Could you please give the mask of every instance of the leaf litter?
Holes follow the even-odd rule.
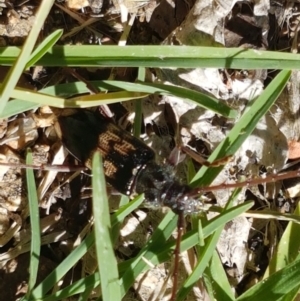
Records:
[[[64,7],[64,15],[71,30],[81,23],[78,10],[86,17],[95,13],[103,15],[104,33],[100,33],[96,25],[83,26],[65,38],[64,43],[109,43],[119,39],[123,26],[120,18],[127,16],[124,10],[136,15],[130,37],[133,42],[192,45],[238,46],[265,49],[274,47],[275,41],[265,41],[266,29],[270,27],[269,12],[273,13],[281,27],[281,38],[275,48],[290,44],[287,34],[289,24],[298,24],[291,7],[294,3],[286,7],[270,6],[268,1],[258,1],[247,3],[229,0],[220,2],[220,6],[212,6],[210,1],[185,2],[183,13],[178,13],[179,3],[170,1],[144,1],[134,6],[132,1],[114,1],[107,6],[96,2],[78,0],[73,6],[57,3],[56,8]],[[290,143],[299,140],[298,72],[294,71],[289,85],[271,110],[260,122],[256,129],[217,178],[213,184],[226,182],[230,178],[235,182],[241,177],[257,177],[263,172],[279,172],[285,168],[287,160],[292,157]],[[176,97],[151,95],[141,102],[146,130],[143,138],[158,153],[158,160],[164,160],[170,153],[174,145],[188,145],[207,157],[223,138],[233,125],[235,121],[218,118],[212,113]],[[250,266],[259,276],[262,271],[267,251],[275,248],[276,242],[273,237],[279,237],[283,227],[278,223],[264,221],[259,226],[256,220],[239,217],[226,225],[218,244],[218,252],[236,291],[240,291]],[[239,71],[208,68],[196,68],[191,70],[173,69],[155,70],[155,81],[182,86],[213,95],[242,112],[247,104],[261,93],[267,80],[267,72],[249,70]],[[16,119],[4,120],[1,129],[1,160],[14,163],[22,162],[24,151],[28,145],[32,145],[36,164],[52,162],[59,164],[68,161],[53,128],[56,113],[46,106],[37,111],[19,115]],[[44,225],[44,243],[50,243],[60,236],[61,245],[55,247],[63,257],[76,244],[67,240],[73,233],[79,234],[83,227],[74,226],[74,221],[80,217],[84,225],[89,223],[88,205],[75,201],[76,206],[67,201],[73,188],[64,188],[63,183],[69,183],[70,175],[62,175],[56,172],[39,172],[37,176],[40,183],[38,190],[40,196],[41,220]],[[22,234],[29,227],[25,220],[28,216],[23,171],[19,169],[0,168],[1,181],[1,238],[3,251],[0,256],[3,273],[13,261],[23,258],[20,254],[27,252],[29,237],[23,241],[23,251],[12,253],[22,242]],[[142,247],[149,227],[156,228],[161,212],[151,212],[145,217],[144,211],[138,211],[135,216],[129,217],[125,225],[117,248],[123,257],[130,256]],[[10,37],[23,37],[28,33],[35,9],[35,1],[29,1],[27,8],[32,14],[22,15],[17,5],[12,8],[3,7],[2,16],[7,17],[6,24],[0,26],[0,35],[6,45],[20,43],[20,39],[13,41]],[[137,278],[134,295],[143,300],[154,300],[161,294],[170,266],[161,265]],[[260,206],[268,208],[277,207],[269,201],[282,192],[278,185],[262,190],[251,187],[251,192],[258,200]],[[65,82],[68,76],[59,70],[41,70],[35,79],[38,84]],[[214,192],[217,204],[224,205],[224,195],[230,195],[229,191]],[[187,266],[193,262],[195,254],[188,252],[182,256],[182,262]],[[205,291],[191,293],[187,300],[202,300],[205,296]],[[127,124],[133,121],[132,104],[128,102],[123,105],[128,112]],[[92,254],[88,253],[89,258],[84,264],[85,272],[93,273],[94,268],[90,266]],[[119,67],[117,76],[130,80],[130,72]],[[186,180],[186,165],[183,161],[178,167],[178,172]],[[102,69],[82,70],[91,77]],[[180,272],[181,281],[186,279],[186,267],[182,266]],[[252,249],[247,246],[255,239],[260,247]],[[89,190],[76,192],[89,198]],[[15,295],[7,295],[5,300],[16,300]],[[254,253],[258,257],[254,263],[249,258]],[[243,202],[246,188],[237,201]],[[12,287],[17,287],[19,283],[10,279]],[[41,262],[52,266],[47,259],[42,258]],[[137,299],[129,294],[123,300]],[[45,32],[54,30],[48,23]],[[234,24],[238,24],[239,31],[233,32]],[[67,225],[64,216],[66,211],[69,215]],[[159,300],[169,300],[167,294]],[[80,182],[90,181],[81,176]],[[59,18],[54,26],[61,26]],[[291,29],[294,33],[298,28],[294,25]],[[293,42],[293,52],[298,50]],[[258,255],[258,248],[265,250]],[[62,215],[61,207],[67,208]],[[166,291],[170,291],[171,280]],[[171,13],[166,14],[166,6]],[[77,210],[78,217],[72,214]],[[64,232],[70,226],[69,233]],[[247,35],[255,32],[255,36]],[[282,203],[289,203],[288,199]],[[132,225],[136,227],[133,232]]]

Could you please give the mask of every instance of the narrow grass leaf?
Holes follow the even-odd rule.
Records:
[[[102,162],[100,155],[97,151],[93,156],[92,169],[93,205],[95,242],[96,254],[101,281],[102,298],[106,301],[114,300],[116,301],[121,300],[121,296],[119,278],[116,258],[115,257],[111,235],[111,229],[110,216],[108,204],[108,199],[106,193],[106,185]]]
[[[34,102],[40,106],[45,105],[50,105],[54,107],[61,108],[84,108],[103,105],[104,104],[110,104],[129,100],[134,99],[139,99],[148,95],[147,93],[137,92],[132,92],[124,91],[108,93],[103,93],[88,95],[81,96],[68,99],[63,98],[53,95],[49,95],[39,92],[32,91],[19,88],[16,88],[13,92],[12,96],[18,99],[22,99],[28,101],[30,100],[30,105]]]
[[[144,196],[142,195],[140,195],[138,196],[126,204],[120,207],[117,212],[112,215],[111,219],[111,223],[112,227],[116,226],[114,225],[124,220],[126,216],[127,216],[133,212],[135,210],[142,204],[144,200]]]
[[[80,107],[84,108],[103,104],[107,104],[134,99],[139,99],[149,94],[157,93],[163,95],[171,95],[184,98],[193,102],[205,108],[213,111],[225,117],[232,118],[236,116],[237,112],[227,106],[221,101],[202,93],[185,88],[168,85],[144,83],[133,83],[117,81],[95,81],[90,82],[103,92],[111,91],[106,94],[99,94],[76,97],[72,99],[65,99],[77,94],[89,93],[85,84],[80,82],[51,86],[43,89],[38,92],[19,88],[15,88],[12,92],[12,97],[16,98],[8,102],[0,116],[2,118],[6,118],[42,105],[49,105],[60,108],[75,107]]]
[[[62,106],[62,105],[65,101],[66,100],[55,95],[50,95],[43,93],[43,89],[38,92],[37,92],[33,90],[27,90],[23,88],[15,88],[12,92],[12,97],[13,97],[19,100],[23,100],[25,104],[28,100],[29,104],[36,103],[36,105],[47,105],[58,104],[58,106]],[[11,101],[7,104],[13,103],[13,101]]]
[[[75,295],[82,294],[86,291],[90,291],[94,289],[100,285],[100,277],[99,272],[98,272],[93,273],[93,274],[79,280],[64,288],[63,289],[56,292],[51,295],[47,295],[47,296],[42,298],[43,301],[58,301],[63,300],[67,298],[69,298]],[[36,300],[38,299],[33,299]]]
[[[78,297],[77,301],[87,301],[91,299],[91,296],[94,288],[92,287],[87,287],[83,293]]]
[[[253,202],[246,202],[244,203],[236,206],[223,212],[219,215],[210,220],[207,224],[203,226],[203,234],[204,238],[208,238],[207,237],[215,232],[217,228],[224,226],[227,222],[235,218],[253,206]],[[181,250],[184,251],[194,246],[199,243],[199,238],[198,231],[194,230],[189,233],[183,236],[183,238],[181,244]],[[158,256],[163,256],[160,252]]]
[[[274,219],[283,221],[292,222],[299,224],[300,224],[300,216],[298,215],[293,214],[276,212],[277,211],[271,210],[266,209],[261,211],[250,210],[244,215],[247,217],[248,217],[260,219]],[[215,207],[214,210],[218,211],[217,207],[216,209]]]
[[[143,98],[149,95],[147,93],[139,92],[119,91],[121,92],[102,93],[86,95],[84,96],[80,96],[64,100],[63,104],[53,104],[57,107],[70,108],[85,108],[103,105],[108,104],[118,103],[124,101]]]
[[[21,99],[14,99],[6,103],[4,110],[0,113],[0,118],[3,119],[9,118],[9,117],[17,115],[24,112],[38,108],[39,106],[38,104],[33,102],[25,101]]]
[[[209,266],[206,270],[206,275],[209,276],[213,290],[214,299],[217,300],[227,301],[231,301],[235,300],[235,299],[232,288],[228,280],[227,274],[225,273],[223,265],[216,250],[214,250],[213,254],[212,259]]]
[[[231,285],[229,282],[222,263],[215,249],[213,252],[212,259],[208,267],[206,268],[205,273],[211,281],[211,285],[213,289],[212,291],[215,299],[218,300],[235,300],[232,289]],[[232,207],[242,189],[236,189],[232,194],[224,209],[223,208],[221,212],[225,211]],[[213,235],[221,235],[221,231],[217,234],[219,230]]]
[[[42,41],[32,53],[26,65],[25,69],[26,69],[34,65],[37,61],[41,59],[45,53],[47,53],[49,49],[53,47],[63,34],[63,30],[62,29],[58,29],[52,33]]]
[[[98,87],[104,89],[110,90],[119,89],[123,89],[129,91],[143,92],[151,94],[171,95],[183,98],[191,101],[205,108],[213,111],[221,115],[229,118],[233,118],[237,116],[237,111],[229,107],[222,101],[208,95],[204,93],[187,88],[167,84],[151,83],[143,82],[139,81],[135,83],[124,82],[116,81],[102,81],[98,83]]]
[[[166,68],[170,67],[185,68],[222,68],[253,69],[286,69],[291,70],[300,69],[300,65],[299,54],[238,48],[205,47],[193,46],[168,46],[164,45],[152,46],[142,45],[122,47],[121,56],[119,46],[80,45],[75,46],[65,45],[67,46],[55,46],[38,61],[36,65],[51,66],[85,66],[130,67],[151,67]],[[20,51],[17,47],[2,47],[1,50],[0,64],[13,64]]]
[[[298,286],[294,286],[296,287],[290,291],[290,292],[286,294],[281,298],[280,297],[280,301],[286,301],[297,300],[297,296],[299,295],[299,284]]]
[[[26,169],[26,176],[28,196],[28,202],[30,218],[31,234],[30,262],[29,271],[28,291],[26,296],[29,297],[33,289],[36,284],[39,262],[40,257],[41,239],[40,223],[39,212],[39,204],[37,194],[37,190],[36,188],[34,174],[32,169]],[[28,150],[26,158],[26,164],[32,164],[33,159],[32,158],[32,153]]]
[[[267,279],[270,275],[282,269],[295,260],[299,257],[299,250],[300,246],[299,241],[299,237],[300,225],[290,221],[284,232],[282,236],[275,252],[269,263],[269,265],[264,275],[263,279]],[[282,301],[286,301],[293,300],[297,295],[300,288],[300,282],[298,286],[297,286],[282,298]],[[299,202],[295,210],[294,215],[300,215],[300,207]]]
[[[202,279],[203,282],[205,286],[207,294],[209,299],[207,300],[212,300],[216,299],[214,297],[214,293],[213,288],[212,281],[209,277],[209,276],[204,273]],[[222,301],[227,301],[227,299],[222,299]]]
[[[154,88],[153,93],[158,93],[162,95],[170,95],[189,100],[196,103],[197,105],[212,111],[223,116],[230,118],[235,118],[237,115],[237,111],[227,106],[223,100],[219,100],[215,98],[204,93],[199,92],[191,89],[185,88],[178,86],[164,84],[150,83],[139,83],[143,86],[149,89]]]
[[[111,235],[113,244],[114,246],[116,242],[120,233],[120,229],[123,222],[126,216],[127,216],[141,205],[144,199],[144,198],[143,194],[137,197],[133,200],[129,202],[129,200],[128,196],[123,195],[122,194],[120,203],[120,207],[116,213],[111,216]]]

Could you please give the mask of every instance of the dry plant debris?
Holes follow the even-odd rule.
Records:
[[[280,49],[289,47],[294,53],[298,51],[297,39],[299,23],[299,3],[287,1],[285,6],[267,1],[246,1],[222,0],[218,6],[211,4],[212,0],[186,1],[125,1],[70,0],[57,2],[45,26],[45,36],[56,28],[65,27],[65,33],[61,43],[80,44],[117,44],[126,25],[128,13],[137,15],[126,42],[139,44],[225,45],[229,47],[238,46],[257,49]],[[284,169],[288,159],[299,159],[299,72],[294,72],[289,85],[275,105],[216,180],[215,184],[230,180],[235,181],[244,176],[259,176],[263,167],[265,172],[277,172]],[[187,145],[206,156],[221,142],[234,122],[218,118],[215,114],[175,97],[152,95],[143,100],[143,111],[145,130],[144,141],[157,151],[159,161],[168,157],[174,144]],[[41,279],[79,242],[74,240],[90,230],[89,190],[79,191],[81,186],[89,187],[89,178],[84,176],[78,177],[53,171],[36,173],[39,192],[44,245],[55,242],[52,256],[41,258]],[[24,171],[19,168],[0,167],[0,260],[2,281],[0,285],[3,300],[16,300],[26,292],[28,242],[30,242],[27,200],[24,185]],[[57,112],[47,106],[38,110],[17,116],[13,119],[0,121],[0,162],[23,163],[25,147],[32,146],[35,164],[62,164],[68,160],[72,161],[63,148],[54,128]],[[262,275],[268,251],[273,248],[272,238],[282,232],[282,225],[266,222],[259,223],[241,216],[227,225],[218,244],[218,251],[237,291],[242,291],[246,274]],[[213,95],[242,112],[246,104],[262,92],[268,75],[267,71],[203,69],[197,68],[190,70],[176,69],[148,70],[150,80],[187,87]],[[18,45],[28,33],[33,24],[37,1],[15,1],[9,7],[4,1],[0,1],[1,14],[0,35],[1,45]],[[121,232],[122,236],[116,247],[123,257],[128,257],[142,247],[151,232],[148,228],[157,226],[161,212],[152,212],[146,215],[144,210],[138,210],[135,215],[127,220]],[[127,295],[124,300],[149,300],[149,296],[169,300],[159,294],[170,268],[160,265],[136,280],[134,296]],[[37,87],[64,82],[70,78],[63,70],[40,67],[32,76]],[[121,80],[133,80],[132,70],[119,68],[112,71],[104,68],[84,69],[79,71],[90,80],[99,77],[106,78],[110,75]],[[277,207],[269,201],[280,192],[278,185],[266,185],[264,192],[253,188],[251,192],[262,207]],[[128,102],[116,112],[127,118],[119,118],[119,124],[125,127],[131,124],[133,116],[133,104]],[[180,281],[184,280],[195,255],[190,253],[182,255]],[[93,273],[95,268],[92,251],[86,255],[80,272]],[[215,192],[214,198],[219,205],[223,205],[230,191]],[[288,189],[291,199],[299,195],[299,184]],[[202,300],[201,292],[195,290],[187,300]],[[183,163],[178,168],[178,172],[185,175],[187,166]],[[288,197],[281,206],[291,211]],[[250,261],[250,255],[256,254],[256,260]],[[273,35],[267,40],[267,34],[272,31]],[[77,196],[70,202],[70,194]],[[167,285],[167,293],[171,285],[170,280]],[[270,156],[270,144],[274,147]],[[244,201],[244,193],[238,201]],[[4,288],[9,286],[13,289],[9,291]],[[260,234],[265,231],[265,238]]]

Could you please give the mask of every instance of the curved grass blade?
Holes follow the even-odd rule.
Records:
[[[27,111],[35,109],[39,107],[39,105],[33,102],[26,101],[19,99],[14,99],[6,103],[4,110],[0,113],[0,118],[8,118]]]
[[[228,280],[227,274],[225,273],[223,265],[220,259],[219,255],[215,249],[213,253],[212,259],[208,268],[206,269],[205,274],[204,281],[205,281],[209,278],[212,288],[212,292],[215,300],[230,301],[234,301],[235,299],[234,295],[233,294],[232,288]]]
[[[31,229],[31,240],[30,257],[29,276],[28,287],[28,291],[25,298],[29,298],[33,289],[36,284],[40,256],[41,240],[40,222],[39,213],[39,204],[37,194],[37,190],[36,188],[34,174],[32,169],[26,169],[27,190],[28,190],[29,213]],[[32,153],[28,150],[26,158],[26,164],[32,164],[33,159],[32,158]]]
[[[223,100],[219,100],[213,97],[203,93],[190,89],[172,85],[152,83],[140,83],[141,85],[146,86],[150,89],[151,87],[154,89],[153,93],[158,93],[162,95],[170,95],[175,96],[186,99],[186,100],[190,100],[194,102],[198,105],[204,108],[212,111],[225,117],[231,118],[235,118],[237,115],[237,111],[227,106]]]
[[[86,67],[90,66],[123,67],[133,67],[184,68],[226,68],[249,69],[285,69],[289,70],[300,69],[300,65],[299,54],[238,48],[205,47],[193,46],[168,46],[164,45],[152,46],[145,46],[143,45],[122,47],[121,54],[119,46],[109,46],[85,45],[71,46],[68,45],[64,46],[55,46],[38,61],[36,65],[51,66],[82,66]],[[8,65],[13,64],[20,52],[19,47],[2,47],[1,50],[0,64]]]
[[[85,293],[85,291],[91,291],[100,285],[100,277],[99,272],[95,272],[95,273],[79,280],[75,282],[71,285],[59,291],[58,291],[51,295],[47,295],[47,296],[42,298],[43,301],[57,301],[64,300],[71,297],[72,296]],[[35,299],[31,301],[35,301],[37,299]]]
[[[92,167],[92,171],[93,203],[94,225],[96,256],[98,263],[98,268],[101,280],[101,291],[103,300],[121,300],[121,296],[118,271],[116,258],[114,253],[113,244],[111,236],[111,226],[107,195],[106,192],[106,185],[102,162],[100,155],[97,151],[93,156]]]
[[[52,86],[48,87],[37,92],[20,88],[15,88],[12,93],[13,100],[7,103],[3,111],[0,115],[1,118],[6,118],[42,105],[50,105],[56,107],[87,107],[129,100],[133,98],[138,99],[147,95],[157,93],[163,95],[171,95],[184,98],[192,101],[205,108],[213,111],[223,116],[230,118],[234,118],[237,114],[236,110],[230,108],[220,101],[203,93],[184,88],[169,85],[144,83],[133,83],[117,81],[94,81],[90,82],[103,92],[109,91],[112,93],[104,94],[98,94],[78,97],[65,100],[73,95],[89,93],[89,91],[84,83],[79,82]],[[24,102],[20,101],[21,98]]]
[[[26,65],[25,69],[26,69],[32,66],[39,60],[43,57],[43,55],[49,51],[49,49],[53,47],[63,34],[63,30],[62,29],[58,29],[52,33],[42,41],[32,53]]]

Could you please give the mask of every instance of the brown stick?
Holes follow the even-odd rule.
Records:
[[[54,165],[32,165],[20,163],[14,163],[0,162],[0,166],[6,166],[12,168],[28,168],[36,170],[57,171],[64,172],[77,171],[81,171],[88,170],[88,168],[84,166],[74,166]]]
[[[213,186],[209,186],[201,188],[196,189],[188,196],[192,196],[205,192],[219,190],[225,189],[236,188],[247,187],[261,184],[266,183],[273,183],[282,180],[300,177],[300,170],[294,170],[296,171],[291,171],[283,173],[270,175],[263,178],[248,179],[244,181],[235,183],[228,184],[224,183],[217,185]]]
[[[177,229],[177,233],[176,244],[174,252],[174,262],[173,277],[173,281],[172,294],[170,300],[171,301],[175,301],[176,299],[178,283],[179,264],[180,254],[180,250],[181,240],[184,228],[184,216],[183,212],[182,212],[178,214]]]

